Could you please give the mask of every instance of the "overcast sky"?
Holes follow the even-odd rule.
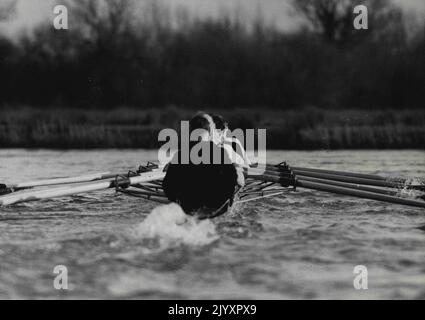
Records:
[[[236,10],[247,16],[255,16],[258,10],[261,10],[266,19],[275,21],[281,28],[286,29],[293,28],[295,24],[289,13],[288,0],[157,0],[169,5],[173,8],[180,6],[186,7],[197,15],[205,16],[206,15],[214,15],[224,9]],[[52,13],[52,6],[55,0],[18,0],[17,9],[17,14],[15,19],[1,25],[1,28],[9,34],[13,34],[24,27],[29,29],[39,23],[51,19]],[[425,15],[425,0],[393,0],[409,10],[412,9]],[[137,0],[142,2],[145,0]]]

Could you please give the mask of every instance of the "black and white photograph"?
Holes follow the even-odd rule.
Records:
[[[161,300],[157,314],[185,318],[238,316],[251,319],[261,312],[260,300],[425,300],[425,0],[0,0],[0,300]]]

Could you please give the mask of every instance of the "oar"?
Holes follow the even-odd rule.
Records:
[[[301,175],[305,177],[309,177],[328,180],[357,184],[391,188],[404,188],[425,191],[425,186],[423,185],[404,184],[407,180],[402,178],[392,179],[387,178],[376,175],[372,175],[357,173],[316,169],[306,168],[301,168],[307,170],[302,170],[298,167],[276,166],[267,165],[266,167],[268,171],[283,172],[287,172],[292,169],[292,172],[297,175]]]
[[[377,180],[388,181],[389,179],[388,178],[373,174],[357,173],[353,172],[349,172],[332,170],[318,169],[314,168],[296,167],[291,167],[292,170],[306,171],[313,172],[328,174],[336,175],[340,175],[350,177],[362,178],[366,179]],[[401,181],[398,178],[397,181]]]
[[[413,206],[418,207],[425,208],[425,202],[414,200],[407,199],[399,197],[381,194],[366,191],[358,190],[325,184],[302,180],[303,179],[297,179],[296,183],[297,187],[301,187],[311,189],[330,192],[339,194],[352,196],[369,199],[381,201],[398,204]]]
[[[256,180],[267,182],[279,183],[281,185],[285,187],[294,186],[295,182],[294,176],[293,178],[289,177],[281,176],[277,174],[245,174],[246,178],[250,178]]]
[[[0,198],[0,206],[4,206],[19,203],[66,196],[90,192],[112,188],[119,186],[132,185],[147,182],[164,178],[165,174],[161,168],[149,172],[145,172],[133,177],[120,177],[111,181],[110,179],[101,180],[81,185],[71,186],[67,187],[53,188],[45,190],[35,190],[26,192],[7,195]]]
[[[294,176],[294,174],[292,172],[288,171],[280,171],[266,170],[255,168],[251,168],[243,167],[244,173],[244,174],[249,176],[260,175],[277,175],[280,177],[284,177],[289,178]]]
[[[330,192],[340,194],[375,200],[383,201],[391,203],[401,204],[424,208],[425,208],[425,202],[397,197],[393,195],[383,194],[381,189],[377,192],[371,188],[369,191],[348,187],[349,183],[342,186],[338,186],[333,184],[329,184],[327,180],[322,180],[321,183],[304,180],[300,176],[293,180],[286,177],[281,177],[279,173],[276,172],[273,174],[264,175],[258,174],[247,176],[249,177],[258,180],[278,183],[285,187],[292,185],[292,186]]]
[[[404,188],[408,189],[412,189],[421,191],[425,191],[425,185],[418,185],[408,184],[397,182],[391,181],[377,180],[362,178],[337,175],[327,174],[312,172],[297,170],[293,170],[294,174],[299,175],[322,179],[329,180],[345,182],[364,185],[368,185],[382,187],[402,189]]]
[[[353,189],[371,192],[383,194],[390,195],[394,196],[397,195],[397,191],[395,191],[383,189],[372,187],[364,186],[362,185],[335,181],[309,177],[297,175],[297,178],[302,180],[307,181],[325,184],[343,187]]]
[[[65,177],[45,179],[23,182],[15,184],[8,185],[4,184],[0,184],[0,195],[6,194],[27,189],[38,187],[58,185],[76,184],[79,183],[91,182],[108,179],[113,179],[117,176],[126,176],[130,174],[129,171],[125,172],[118,173],[108,172],[96,173],[72,177]],[[158,165],[150,162],[145,166],[139,166],[139,172],[149,171],[155,169],[159,167]],[[137,173],[133,171],[132,175],[137,175]]]
[[[286,168],[291,169],[297,171],[304,171],[320,173],[335,175],[339,175],[343,176],[361,178],[375,180],[390,181],[403,183],[407,180],[399,177],[395,178],[391,178],[385,177],[379,175],[371,174],[360,173],[341,171],[321,169],[313,168],[285,166],[286,165],[267,165],[267,170],[271,170],[278,171]]]
[[[301,179],[305,181],[309,181],[337,186],[366,191],[395,196],[397,195],[397,191],[395,191],[366,186],[364,185],[344,182],[329,180],[305,176],[297,174],[295,178]],[[273,175],[281,177],[290,177],[287,171],[281,171],[277,170],[273,171],[267,169],[264,174],[267,175]],[[262,171],[256,168],[250,168],[245,172],[249,172],[251,178],[252,177],[257,174],[260,175]]]
[[[383,180],[368,179],[366,178],[352,177],[340,175],[329,174],[316,172],[297,170],[293,170],[294,174],[299,175],[316,178],[336,181],[366,185],[395,188],[400,188],[404,186],[399,183],[392,182]]]
[[[0,194],[3,193],[3,194],[8,193],[29,189],[36,187],[49,186],[65,184],[72,184],[88,182],[96,181],[106,179],[110,179],[116,177],[118,173],[104,172],[102,173],[96,173],[74,177],[56,178],[41,180],[30,181],[9,185],[0,184]]]
[[[294,178],[302,179],[302,180],[338,186],[360,190],[379,193],[384,194],[393,195],[398,194],[394,191],[393,191],[371,187],[366,186],[358,184],[349,183],[330,180],[326,180],[312,177],[300,175],[296,175],[292,174],[293,179]],[[269,170],[263,171],[259,169],[255,168],[250,168],[244,171],[247,172],[249,177],[252,177],[256,175],[276,176],[284,178],[291,178],[291,173],[288,171],[281,171],[277,170],[275,171]]]

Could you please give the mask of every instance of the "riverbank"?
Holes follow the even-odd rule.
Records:
[[[259,108],[257,109],[234,109],[214,111],[224,115],[235,128],[267,128],[267,148],[272,149],[286,149],[303,150],[326,149],[423,149],[425,145],[425,110],[322,110],[315,108],[282,111]],[[157,140],[158,134],[164,128],[179,128],[179,120],[189,120],[194,111],[174,108],[154,109],[145,109],[117,108],[112,110],[52,109],[40,109],[28,107],[2,107],[0,111],[0,148],[42,148],[65,149],[72,148],[79,149],[102,148],[156,148],[160,145]]]

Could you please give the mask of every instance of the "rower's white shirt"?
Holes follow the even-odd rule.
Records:
[[[233,150],[232,146],[228,144],[222,144],[222,146],[226,151],[229,157],[232,162],[232,163],[242,166],[246,165],[245,164],[245,162],[243,158]]]
[[[226,151],[228,155],[232,162],[238,165],[243,166],[247,166],[251,165],[251,163],[247,156],[245,151],[241,143],[237,138],[226,137],[225,136],[223,140],[222,146]],[[236,143],[241,151],[242,155],[243,156],[240,155],[233,149],[232,144]]]

